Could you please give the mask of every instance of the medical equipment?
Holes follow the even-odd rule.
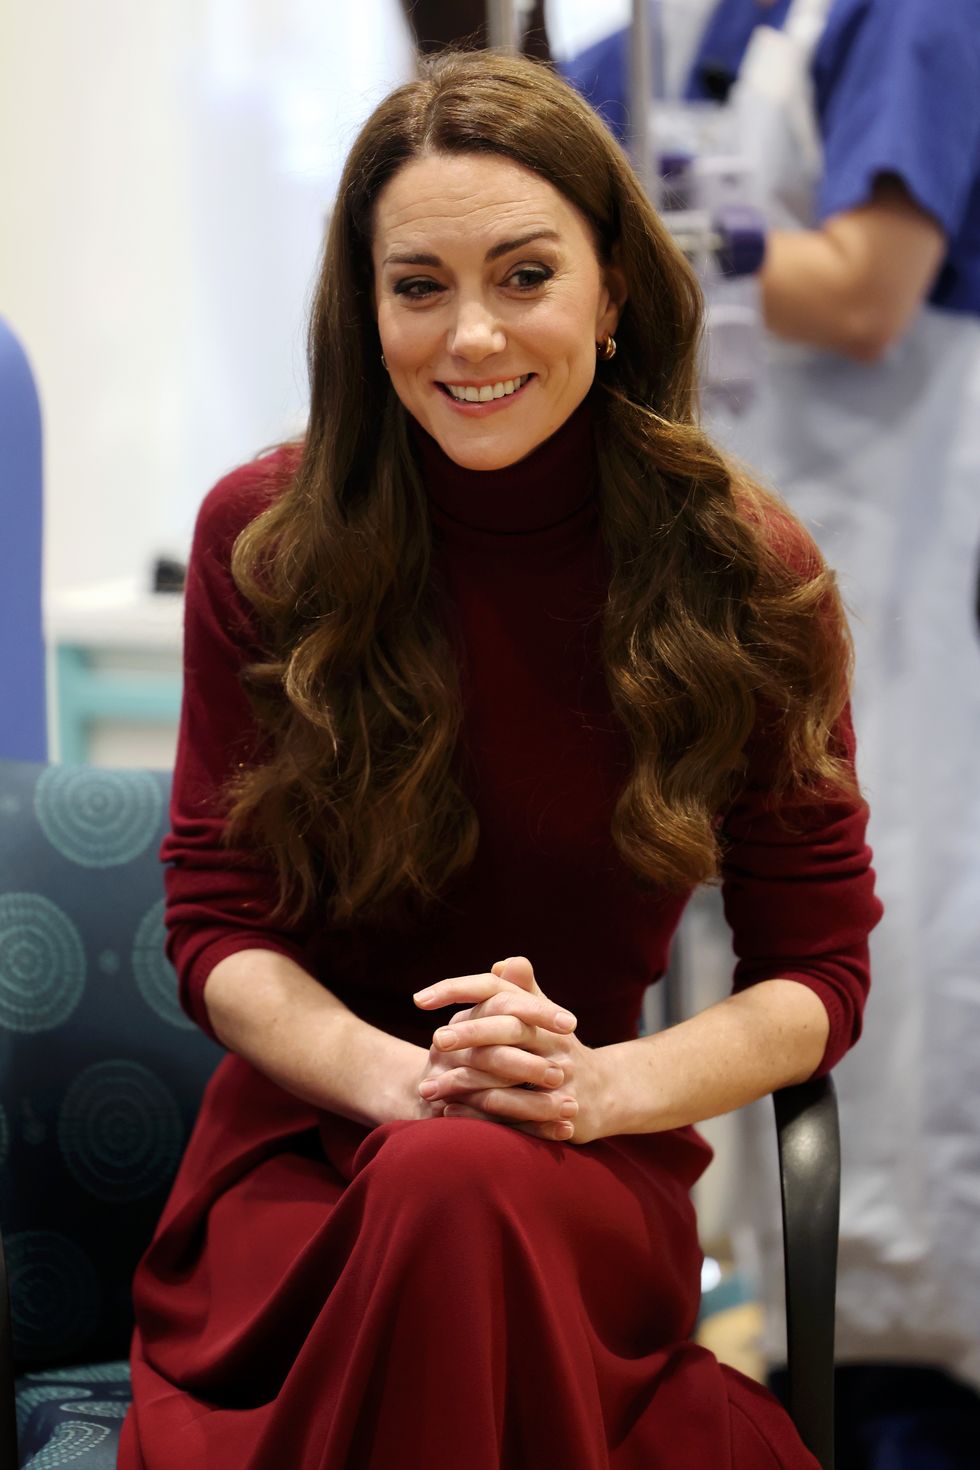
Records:
[[[632,0],[628,56],[628,148],[636,171],[668,230],[699,276],[705,296],[706,323],[701,372],[701,394],[705,411],[714,418],[742,414],[751,402],[763,370],[763,330],[756,277],[764,256],[765,221],[755,202],[755,189],[750,168],[733,148],[730,129],[720,125],[718,108],[666,99],[664,78],[667,74],[663,0]],[[488,33],[493,44],[507,50],[519,51],[530,10],[528,0],[489,0]]]

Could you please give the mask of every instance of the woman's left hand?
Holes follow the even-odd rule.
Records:
[[[446,1116],[462,1116],[505,1123],[545,1140],[582,1143],[604,1136],[602,1118],[605,1083],[599,1052],[582,1044],[574,1034],[575,1018],[545,997],[536,983],[531,963],[522,956],[495,963],[490,972],[443,980],[414,996],[421,1009],[434,1009],[460,1002],[468,1007],[434,1033],[433,1051],[441,1061],[419,1085],[420,1096],[430,1103],[442,1106]],[[546,1081],[542,1061],[557,1069]],[[539,1074],[541,1079],[530,1083],[519,1079]]]

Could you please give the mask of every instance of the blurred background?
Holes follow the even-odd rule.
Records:
[[[980,0],[648,0],[660,29],[637,94],[655,98],[659,170],[642,174],[702,277],[712,316],[704,386],[711,430],[769,475],[814,532],[866,613],[856,619],[867,727],[883,753],[862,771],[880,827],[873,840],[888,892],[865,1043],[837,1072],[845,1108],[845,1241],[853,1218],[840,1310],[855,1302],[848,1355],[868,1373],[837,1385],[866,1447],[859,1470],[941,1470],[980,1465],[978,1058],[978,864],[977,547],[980,457]],[[168,0],[167,4],[126,0],[0,0],[0,375],[11,390],[0,397],[0,756],[167,768],[173,762],[180,700],[181,574],[199,501],[223,473],[305,425],[305,318],[341,164],[360,124],[384,94],[414,74],[416,54],[465,35],[493,41],[482,0]],[[719,1152],[698,1197],[713,1302],[702,1330],[721,1354],[757,1375],[765,1371],[752,1280],[780,1274],[759,1210],[772,1222],[773,1133],[768,1099],[739,1124],[720,1119],[706,1129]],[[751,182],[723,137],[678,106],[695,72],[699,97],[724,102],[746,55],[759,62],[790,13],[809,37],[803,109],[784,87],[799,155],[766,202],[782,208],[802,183],[821,206],[811,219],[770,215],[765,322],[757,277],[762,257]],[[886,151],[875,165],[903,189],[892,258],[908,245],[907,314],[889,317],[872,343],[834,340],[835,304],[807,263],[840,215],[895,206],[874,196],[875,168],[853,189],[848,167],[872,133]],[[625,101],[638,80],[623,39],[636,11],[630,0],[512,0],[528,27],[526,50],[551,56],[602,111],[641,164]],[[732,965],[727,933],[711,893],[692,903],[678,949],[686,1013],[726,993]],[[677,1017],[660,999],[648,1018],[652,1026]],[[778,1301],[768,1353],[780,1361]]]

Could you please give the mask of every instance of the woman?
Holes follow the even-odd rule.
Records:
[[[581,99],[547,69],[527,60],[448,54],[380,105],[354,144],[341,184],[312,321],[312,403],[306,439],[229,475],[204,501],[188,581],[185,705],[167,845],[170,946],[189,1014],[228,1046],[135,1289],[134,1409],[125,1427],[120,1466],[349,1467],[814,1466],[776,1401],[692,1343],[701,1263],[689,1193],[709,1154],[690,1124],[829,1067],[857,1036],[867,977],[867,931],[877,917],[845,707],[849,643],[831,577],[802,531],[772,499],[735,477],[693,422],[700,295],[617,146]],[[740,958],[733,997],[664,1035],[636,1040],[637,1017],[692,886],[721,873]]]

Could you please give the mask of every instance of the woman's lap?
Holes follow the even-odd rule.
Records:
[[[697,1309],[700,1256],[688,1185],[705,1164],[705,1148],[692,1134],[610,1139],[580,1147],[547,1143],[496,1123],[446,1118],[388,1124],[372,1130],[300,1108],[291,1140],[284,1115],[244,1144],[236,1162],[228,1140],[197,1134],[156,1241],[138,1274],[134,1378],[136,1407],[124,1439],[123,1470],[154,1470],[168,1463],[178,1434],[184,1470],[236,1470],[410,1467],[466,1464],[476,1470],[565,1461],[568,1470],[653,1470],[671,1463],[777,1467],[781,1458],[737,1458],[728,1379],[712,1357],[688,1341]],[[780,1412],[766,1400],[763,1413],[782,1434]]]

